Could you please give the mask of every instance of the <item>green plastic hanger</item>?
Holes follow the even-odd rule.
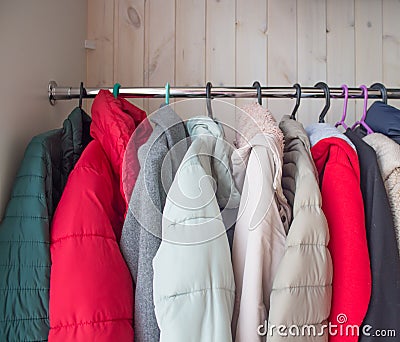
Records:
[[[169,82],[167,82],[165,88],[165,104],[168,105],[169,105],[170,93],[170,86]]]
[[[113,87],[113,94],[115,98],[117,98],[119,94],[119,90],[121,86],[119,83],[115,83]]]

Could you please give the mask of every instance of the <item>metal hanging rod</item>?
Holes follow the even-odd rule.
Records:
[[[253,87],[212,87],[211,92],[212,98],[257,98],[257,89]],[[119,90],[119,96],[126,98],[165,98],[165,87],[121,87]],[[50,80],[48,88],[49,103],[54,104],[56,100],[80,99],[80,87],[72,87],[58,86],[56,82]],[[206,87],[170,87],[170,98],[206,98]],[[296,91],[294,87],[261,87],[261,94],[263,98],[296,98]],[[323,99],[325,97],[323,89],[312,87],[301,87],[301,98],[319,98]],[[101,89],[105,89],[112,92],[114,88],[104,87],[103,88],[85,88],[86,93],[82,98],[94,98]],[[400,88],[387,88],[387,99],[400,99]],[[343,98],[343,91],[341,87],[331,87],[330,92],[330,98]],[[349,88],[349,98],[355,99],[364,97],[360,88]],[[373,99],[381,99],[382,97],[380,90],[374,89],[368,89],[368,98]]]

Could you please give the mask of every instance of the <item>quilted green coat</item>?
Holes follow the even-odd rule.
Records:
[[[17,174],[12,191],[11,198],[7,206],[3,220],[0,225],[0,341],[47,341],[49,326],[49,290],[50,268],[51,264],[49,246],[49,229],[52,216],[60,198],[70,172],[79,158],[83,150],[90,140],[90,117],[80,109],[76,108],[65,121],[62,128],[53,130],[39,135],[33,138],[27,148],[21,165]]]

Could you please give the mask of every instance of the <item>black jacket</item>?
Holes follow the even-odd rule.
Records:
[[[363,335],[361,328],[359,341],[364,342],[376,341],[377,337],[372,336],[377,329],[383,329],[396,330],[396,336],[400,333],[400,260],[396,240],[393,220],[387,195],[377,161],[376,153],[362,138],[365,134],[361,128],[357,128],[355,132],[348,129],[345,134],[355,146],[359,157],[361,180],[361,187],[364,203],[367,240],[369,249],[372,280],[372,286],[371,297],[368,311],[363,323],[364,329],[372,335],[370,336]],[[379,341],[396,341],[398,337],[378,337]],[[371,325],[370,331],[366,325]]]

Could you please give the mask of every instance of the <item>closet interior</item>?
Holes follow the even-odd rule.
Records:
[[[4,108],[0,112],[0,214],[0,341],[135,341],[139,342],[280,341],[397,341],[400,330],[400,88],[400,1],[394,0],[74,0],[57,3],[47,0],[31,3],[7,0],[0,5],[0,43],[4,48],[4,83],[9,84],[0,95]],[[4,33],[6,27],[15,33],[12,38]]]

